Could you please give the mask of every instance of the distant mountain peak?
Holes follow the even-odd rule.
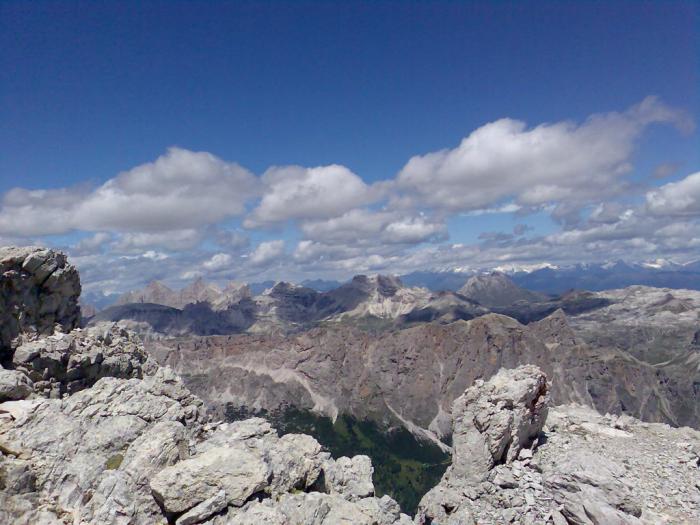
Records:
[[[460,294],[486,307],[500,307],[509,306],[519,301],[537,301],[543,299],[540,295],[520,287],[516,284],[505,274],[499,271],[495,271],[488,273],[475,275],[469,278],[465,284],[459,291]]]
[[[362,275],[357,275],[353,277],[350,284],[355,287],[367,293],[377,292],[380,296],[389,297],[395,295],[398,290],[405,288],[400,278],[394,275],[387,275],[377,274],[372,276]]]

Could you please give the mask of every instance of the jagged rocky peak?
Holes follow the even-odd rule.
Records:
[[[64,331],[69,331],[80,323],[80,310],[78,300],[81,290],[78,272],[68,261],[63,253],[38,247],[0,247],[0,363],[5,364],[11,359],[14,348],[13,340],[21,333],[52,334],[57,326]]]
[[[507,307],[519,301],[539,301],[544,299],[543,295],[522,288],[517,285],[505,274],[501,272],[490,272],[492,273],[481,274],[470,277],[464,285],[459,291],[460,294],[487,307]]]
[[[243,282],[235,281],[230,281],[224,286],[223,292],[228,295],[240,294],[241,296],[250,297],[251,295],[251,291],[248,284]]]
[[[161,282],[159,281],[152,281],[141,290],[135,290],[127,292],[118,298],[115,304],[120,305],[135,303],[150,303],[173,307],[177,307],[178,302],[177,293]]]
[[[202,277],[199,277],[191,283],[183,288],[180,292],[180,303],[183,305],[199,302],[213,302],[221,296],[222,292],[218,287],[213,284],[205,282]]]
[[[182,309],[190,304],[201,303],[207,303],[212,309],[217,311],[224,310],[244,299],[251,297],[251,292],[246,284],[232,281],[227,284],[223,290],[214,284],[206,282],[203,278],[199,277],[177,292],[159,281],[152,281],[143,289],[128,292],[119,297],[115,304],[122,305],[137,303],[150,303]]]

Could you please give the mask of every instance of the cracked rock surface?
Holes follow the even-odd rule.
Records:
[[[36,247],[0,247],[0,364],[4,364],[11,359],[13,349],[13,340],[21,333],[49,334],[54,332],[55,325],[59,325],[65,332],[77,326],[80,320],[80,310],[77,301],[81,291],[79,276],[75,267],[68,263],[66,256],[62,252]]]

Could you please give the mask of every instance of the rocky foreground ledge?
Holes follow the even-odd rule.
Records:
[[[502,371],[488,381],[478,381],[455,401],[453,409],[453,463],[438,486],[424,496],[414,520],[401,513],[398,504],[389,497],[375,498],[369,457],[332,459],[311,436],[290,434],[280,438],[267,422],[256,418],[234,423],[212,422],[203,405],[170,369],[155,365],[136,338],[116,326],[102,325],[86,331],[75,328],[78,286],[47,286],[45,261],[63,262],[50,274],[60,281],[75,273],[61,255],[46,249],[0,250],[0,284],[6,368],[0,369],[0,523],[27,524],[269,524],[374,524],[500,524],[504,523],[605,524],[699,523],[700,513],[700,432],[602,415],[574,406],[549,408],[548,381],[534,365]],[[44,263],[25,264],[29,257],[40,257]]]
[[[502,370],[487,382],[478,381],[454,402],[453,463],[439,484],[424,495],[414,521],[421,525],[439,524],[462,525],[501,524],[607,525],[700,524],[700,432],[689,428],[673,428],[667,425],[644,423],[630,417],[601,415],[589,408],[573,405],[548,408],[547,380],[538,368],[527,365],[514,370]]]

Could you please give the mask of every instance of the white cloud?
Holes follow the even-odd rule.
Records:
[[[378,199],[378,192],[366,184],[362,179],[347,168],[339,165],[331,165],[311,168],[297,166],[275,167],[268,170],[261,178],[268,188],[259,203],[245,222],[246,228],[283,222],[292,219],[322,219],[339,216],[348,211]]]
[[[284,254],[285,244],[283,240],[275,240],[262,242],[249,254],[248,259],[253,266],[263,266],[271,263],[282,256]]]
[[[434,221],[422,215],[413,216],[391,211],[373,211],[366,209],[354,209],[339,216],[325,220],[301,222],[300,228],[307,239],[333,244],[341,243],[356,244],[376,243],[395,244],[413,244],[445,238],[446,234],[446,227],[442,222]]]
[[[4,194],[0,203],[0,233],[12,236],[27,236],[61,234],[65,233],[76,227],[75,212],[77,204],[85,196],[85,188],[79,187],[47,190],[29,190],[21,188],[14,188]]]
[[[307,276],[343,278],[352,273],[381,271],[406,272],[414,269],[501,266],[534,266],[544,261],[562,263],[618,258],[672,256],[688,260],[700,246],[700,172],[650,190],[639,182],[641,174],[631,171],[634,150],[644,129],[655,122],[670,122],[682,129],[690,129],[688,118],[651,97],[627,111],[593,116],[580,124],[569,122],[548,123],[533,127],[512,119],[501,119],[474,130],[457,147],[411,158],[393,180],[369,184],[343,165],[272,167],[260,179],[235,163],[228,163],[208,153],[173,148],[155,160],[122,173],[96,188],[83,186],[45,190],[14,188],[0,198],[0,240],[16,243],[56,241],[47,236],[75,231],[92,232],[69,248],[89,285],[111,290],[133,288],[150,279],[168,280],[174,285],[200,274],[221,281],[231,278],[253,280]],[[283,239],[253,244],[241,228],[281,228],[292,238],[302,238],[288,255]],[[447,245],[449,217],[459,213],[459,225],[471,223],[480,242]],[[548,214],[563,225],[550,233],[550,223],[531,231],[524,225],[508,221],[536,210]],[[658,177],[675,177],[670,164],[661,166],[643,184],[660,184]],[[635,206],[636,199],[646,191],[644,203]],[[243,227],[230,217],[246,217]]]
[[[81,188],[66,188],[51,190],[28,190],[17,188],[5,193],[0,210],[0,233],[11,233],[17,235],[44,235],[64,233],[74,230],[136,232],[159,232],[193,228],[216,223],[227,217],[243,214],[245,202],[257,193],[258,181],[251,173],[237,164],[225,162],[210,153],[190,151],[178,148],[172,148],[153,162],[141,165],[122,173],[91,191]]]
[[[444,239],[447,235],[447,231],[444,224],[427,221],[424,217],[408,217],[389,223],[384,230],[383,239],[387,242],[415,244],[433,239]]]
[[[118,236],[118,240],[114,244],[114,249],[119,252],[137,252],[149,248],[159,248],[171,251],[181,251],[195,248],[201,242],[203,235],[201,231],[197,229],[189,228],[187,229],[159,232],[146,232],[124,233]]]
[[[528,129],[524,122],[505,118],[482,126],[463,139],[458,147],[411,158],[397,176],[398,187],[412,195],[418,204],[451,212],[481,210],[497,207],[504,200],[514,201],[515,205],[537,207],[547,204],[565,202],[569,207],[599,200],[601,193],[609,196],[621,192],[625,186],[624,176],[631,171],[630,158],[637,140],[647,126],[658,121],[672,123],[685,130],[691,125],[685,115],[664,105],[651,96],[625,112],[594,115],[579,125],[569,122],[544,124]]]
[[[696,172],[679,181],[666,184],[657,189],[651,191],[646,194],[646,201],[648,210],[653,214],[657,215],[678,216],[696,216],[700,215],[700,172]]]
[[[112,238],[111,234],[104,232],[98,232],[93,235],[82,239],[73,247],[77,252],[84,253],[90,253],[101,250]]]
[[[218,253],[214,255],[208,260],[201,265],[207,270],[210,271],[216,271],[228,268],[232,264],[233,258],[230,254],[222,253]]]
[[[160,261],[164,260],[168,258],[168,255],[154,250],[149,250],[141,254],[141,257],[154,261]]]

